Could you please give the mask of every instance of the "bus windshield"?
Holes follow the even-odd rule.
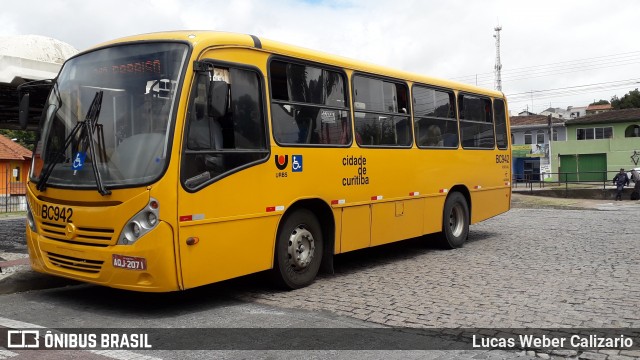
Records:
[[[169,157],[168,147],[178,86],[185,63],[188,48],[186,44],[153,42],[110,47],[83,54],[66,62],[59,75],[44,107],[41,135],[34,153],[31,175],[31,180],[58,187],[93,188],[102,184],[106,187],[128,187],[152,183],[162,174]],[[78,124],[85,121],[91,126],[83,126],[78,132]],[[89,111],[93,104],[97,111]],[[101,101],[95,102],[98,93]]]

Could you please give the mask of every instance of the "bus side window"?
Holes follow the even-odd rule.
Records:
[[[191,150],[211,149],[210,122],[205,115],[206,103],[206,77],[198,77],[203,81],[199,81],[197,86],[198,90],[197,94],[191,106],[190,117],[188,125],[187,147]]]
[[[499,149],[508,149],[508,140],[505,109],[504,101],[499,99],[495,99],[493,103],[494,109],[495,124],[496,142]]]
[[[353,76],[355,128],[357,134],[356,138],[358,145],[365,146],[400,147],[409,147],[412,143],[412,130],[410,124],[408,100],[408,90],[406,84],[399,81],[389,81],[366,75],[358,75]]]
[[[186,188],[198,189],[209,183],[240,169],[260,162],[268,156],[265,123],[262,108],[262,100],[260,78],[256,72],[237,68],[220,68],[216,67],[211,75],[210,73],[199,75],[194,86],[194,95],[189,106],[190,112],[187,120],[185,146],[181,170],[181,178]],[[229,85],[229,98],[225,101],[227,109],[222,115],[209,105],[207,98],[210,90],[210,76],[217,81],[226,81]]]
[[[275,60],[270,63],[271,108],[274,137],[279,144],[288,145],[313,145],[320,144],[324,145],[345,146],[351,142],[351,131],[349,111],[346,94],[346,83],[344,74],[337,71],[299,63]]]
[[[461,94],[459,96],[460,120],[460,125],[462,142],[463,148],[476,148],[491,149],[495,148],[495,141],[491,99],[473,95]]]
[[[208,85],[209,79],[205,74],[198,76],[196,88],[196,95],[192,102],[188,125],[187,140],[187,149],[197,151],[213,151],[221,148],[222,142],[222,130],[218,120],[210,112],[207,105],[207,97],[209,89]],[[200,174],[211,171],[215,173],[221,171],[223,166],[221,156],[211,153],[202,153],[191,157],[190,166]]]
[[[445,89],[434,88],[421,85],[414,85],[413,90],[416,140],[418,147],[441,148],[458,148],[458,130],[457,121],[455,113],[455,97],[453,91]]]

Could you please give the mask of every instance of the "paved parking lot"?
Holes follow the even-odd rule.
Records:
[[[290,292],[254,291],[241,295],[244,299],[285,307],[329,311],[376,323],[395,326],[424,327],[597,327],[640,327],[640,256],[639,211],[556,210],[552,209],[513,209],[507,213],[471,227],[469,242],[461,249],[443,251],[420,240],[338,256],[335,276],[323,276],[308,288]]]
[[[633,204],[597,204],[591,209],[564,203],[560,209],[515,208],[507,213],[471,227],[468,243],[462,249],[442,250],[436,245],[433,238],[413,240],[341,255],[336,258],[335,275],[322,275],[308,288],[284,292],[259,283],[264,277],[252,277],[228,288],[230,297],[285,308],[328,312],[387,326],[442,328],[553,328],[560,327],[583,328],[640,328],[640,226],[640,207]],[[570,353],[566,356],[596,359],[622,359],[640,358],[639,350],[605,350],[600,352]],[[0,221],[0,227],[13,228],[23,231],[23,220]],[[16,251],[24,252],[18,243],[9,246]],[[561,208],[567,206],[576,206],[579,210]],[[4,234],[13,233],[5,228]]]

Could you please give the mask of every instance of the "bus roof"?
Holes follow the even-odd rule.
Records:
[[[270,53],[298,58],[309,61],[323,63],[360,72],[376,74],[408,81],[435,85],[467,92],[478,93],[500,98],[504,97],[503,93],[498,91],[444,79],[395,69],[362,61],[331,54],[306,48],[245,34],[216,31],[200,30],[196,31],[183,30],[179,31],[172,31],[142,34],[120,38],[100,44],[90,50],[101,47],[126,42],[171,40],[189,42],[194,48],[195,53],[199,53],[207,48],[218,46],[235,46],[260,49]]]

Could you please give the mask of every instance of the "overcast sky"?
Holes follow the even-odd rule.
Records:
[[[81,50],[103,41],[132,34],[179,29],[206,29],[246,33],[414,72],[467,82],[493,89],[496,54],[494,27],[501,25],[502,90],[509,96],[510,110],[514,114],[526,108],[538,112],[550,107],[585,106],[594,100],[619,97],[640,86],[640,44],[638,40],[640,3],[636,1],[605,2],[601,0],[561,1],[532,0],[526,1],[377,0],[123,0],[100,1],[75,0],[21,0],[2,3],[0,35],[35,34],[56,38]]]

